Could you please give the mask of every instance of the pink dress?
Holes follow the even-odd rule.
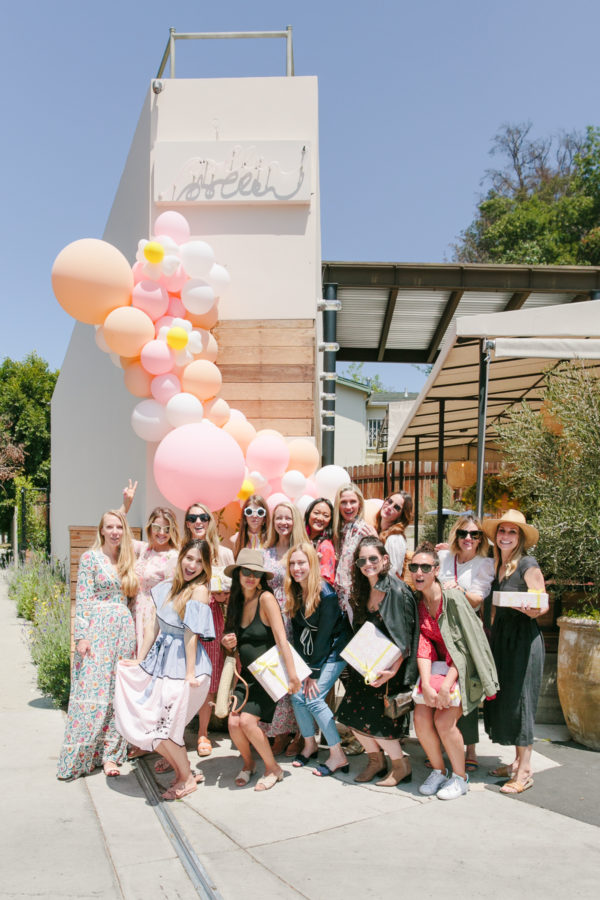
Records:
[[[134,622],[138,655],[142,646],[145,627],[153,618],[155,606],[151,596],[151,589],[166,579],[171,579],[174,573],[178,555],[178,551],[174,549],[158,552],[150,548],[148,543],[140,541],[134,541],[134,546],[137,558],[135,570],[141,588],[130,606]]]
[[[224,652],[221,642],[224,631],[224,617],[223,608],[225,604],[222,599],[222,594],[211,593],[210,608],[212,614],[215,634],[215,640],[208,642],[201,641],[212,665],[212,672],[209,693],[217,693],[224,662]],[[233,551],[220,545],[218,553],[218,565],[213,564],[213,576],[217,567],[221,570],[225,567],[234,563]]]

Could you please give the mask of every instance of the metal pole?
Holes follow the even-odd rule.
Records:
[[[382,456],[382,460],[384,468],[383,475],[384,499],[388,496],[389,483],[388,476],[387,451],[383,451]],[[393,493],[393,486],[392,491]],[[393,468],[393,462],[392,465]]]
[[[418,546],[419,516],[419,469],[420,465],[419,452],[419,438],[418,434],[415,438],[415,447],[414,462],[415,466],[414,483],[414,501],[413,505],[414,515],[414,547]]]
[[[399,467],[399,483],[398,487],[400,491],[404,490],[405,473],[405,469],[404,460],[400,460]]]
[[[479,377],[478,433],[477,456],[476,516],[481,520],[483,516],[484,488],[485,447],[487,402],[489,377],[489,367],[493,343],[483,339],[480,342]]]
[[[169,45],[170,67],[170,77],[173,78],[175,77],[175,28],[170,28],[169,31],[170,34],[169,39]]]
[[[439,400],[438,456],[438,468],[437,515],[437,537],[438,543],[443,541],[444,520],[443,511],[443,492],[444,470],[444,429],[445,407],[445,399]]]
[[[292,40],[292,26],[288,24],[286,31],[287,31],[286,42],[286,76],[290,77],[294,75],[293,49]]]
[[[323,339],[325,343],[336,343],[337,311],[326,309],[323,313]],[[322,466],[334,464],[335,430],[325,430],[322,436]],[[323,351],[323,369],[325,373],[330,373],[335,375],[337,355],[335,351]],[[331,415],[324,418],[324,424],[335,425],[335,399],[325,399],[323,403],[323,411],[330,411]],[[337,300],[337,284],[329,283],[324,286],[324,300]],[[336,391],[336,378],[323,380],[324,393],[335,395]]]

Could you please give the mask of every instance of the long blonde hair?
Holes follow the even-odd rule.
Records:
[[[268,534],[264,549],[271,548],[277,544],[280,536],[275,529],[275,517],[277,510],[281,507],[287,508],[291,513],[293,522],[292,531],[290,535],[290,547],[307,541],[308,540],[302,519],[298,510],[291,502],[286,501],[282,501],[273,508],[270,520]]]
[[[465,526],[471,523],[479,530],[480,534],[476,555],[487,557],[488,555],[489,542],[483,530],[481,521],[471,514],[466,514],[457,519],[450,533],[448,540],[450,547],[450,551],[456,556],[460,551],[459,539],[457,535],[458,530],[464,530]]]
[[[525,548],[526,538],[525,534],[517,524],[516,526],[519,532],[519,541],[516,548],[511,554],[506,565],[505,578],[507,578],[514,573],[518,565],[519,561],[526,553],[526,546]],[[497,539],[498,527],[494,536],[493,548],[495,569],[497,573],[502,562],[501,554],[497,544]]]
[[[179,553],[169,596],[172,606],[177,613],[182,619],[186,605],[190,598],[196,585],[209,584],[212,576],[210,544],[205,539],[192,539],[184,543]],[[200,554],[203,566],[202,570],[190,582],[184,579],[182,569],[182,561],[190,549],[196,549]]]
[[[180,534],[174,511],[169,508],[163,507],[156,507],[150,512],[146,526],[146,534],[149,542],[151,538],[151,527],[157,518],[163,517],[167,520],[169,527],[169,538],[170,544],[173,549],[178,549],[180,544]]]
[[[309,617],[318,607],[321,600],[321,575],[318,555],[312,543],[305,541],[291,546],[285,557],[285,566],[284,589],[286,599],[285,612],[291,619],[303,608],[304,616]],[[292,578],[290,571],[290,564],[291,556],[296,552],[302,552],[306,557],[309,563],[309,572],[306,585],[306,593],[304,594],[301,585]]]
[[[104,550],[104,537],[101,532],[106,516],[110,515],[115,517],[121,522],[123,529],[116,565],[116,569],[120,579],[123,594],[129,598],[135,597],[139,591],[139,582],[135,570],[136,559],[131,531],[124,514],[117,510],[107,510],[103,514],[97,529],[96,538],[91,550]]]
[[[341,515],[340,508],[340,503],[341,497],[344,492],[353,492],[359,501],[359,507],[355,521],[363,519],[364,515],[364,497],[359,487],[353,483],[349,483],[340,487],[336,494],[334,503],[333,526],[333,535],[336,554],[340,551],[342,540],[342,531],[345,525],[347,524]]]
[[[219,563],[219,551],[221,546],[216,523],[211,511],[208,507],[201,503],[192,503],[185,513],[184,528],[183,543],[187,543],[194,540],[204,540],[209,544],[210,550],[211,562],[217,566]],[[209,515],[210,519],[207,524],[205,536],[203,539],[196,538],[190,528],[187,522],[187,516],[193,508],[198,508],[204,513]]]

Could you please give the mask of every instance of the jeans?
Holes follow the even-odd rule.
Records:
[[[325,701],[327,695],[346,665],[345,661],[333,657],[328,659],[322,668],[317,682],[318,694],[315,698],[309,699],[302,690],[292,695],[292,703],[297,722],[303,738],[312,737],[314,733],[313,720],[317,723],[328,746],[337,745],[340,741],[333,713]]]

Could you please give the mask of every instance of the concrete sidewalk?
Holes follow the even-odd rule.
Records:
[[[215,736],[218,745],[211,757],[201,762],[207,781],[191,796],[169,806],[225,900],[279,898],[381,898],[400,893],[423,898],[540,898],[564,892],[575,898],[596,897],[600,859],[598,804],[600,756],[573,744],[551,743],[547,740],[569,741],[565,729],[540,728],[534,754],[535,786],[519,798],[499,795],[497,781],[484,773],[499,760],[510,762],[510,749],[493,745],[483,736],[479,748],[481,766],[466,797],[447,803],[418,794],[418,786],[427,775],[420,746],[412,740],[406,745],[413,762],[413,783],[389,789],[353,784],[353,776],[364,764],[364,757],[352,757],[350,774],[317,780],[309,767],[298,770],[281,757],[286,778],[272,790],[261,794],[232,784],[240,763],[225,734]],[[2,586],[0,590],[1,658],[0,704],[4,713],[2,785],[4,811],[2,897],[192,897],[196,895],[129,766],[123,766],[121,778],[108,780],[101,773],[67,784],[56,781],[55,770],[65,718],[37,695],[32,667],[20,624]],[[194,750],[189,751],[194,767],[201,765]]]

